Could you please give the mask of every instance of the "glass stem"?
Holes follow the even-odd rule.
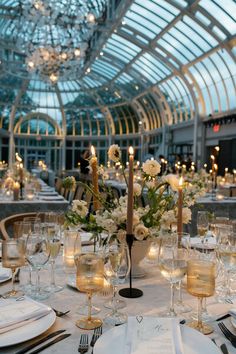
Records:
[[[178,292],[179,298],[178,303],[181,304],[183,303],[182,294],[182,285],[181,287],[182,283],[183,282],[179,281],[178,288]]]
[[[171,283],[171,293],[170,308],[170,313],[175,314],[174,307],[174,283]]]
[[[39,294],[40,288],[40,277],[39,270],[40,269],[36,268],[36,294]]]
[[[30,265],[29,268],[29,285],[32,286],[32,269]]]
[[[15,277],[16,269],[14,268],[11,269],[12,273],[12,277],[11,281],[12,285],[12,293],[13,293],[17,292],[15,290]]]
[[[92,306],[91,302],[92,296],[90,292],[87,293],[88,308],[88,319],[86,320],[91,321],[91,314]]]
[[[118,290],[117,286],[113,285],[113,289],[112,304],[112,312],[114,315],[117,311],[116,300],[117,290]]]
[[[51,260],[51,285],[54,286],[55,286],[55,260]]]
[[[226,286],[227,292],[226,294],[229,298],[231,295],[230,286],[231,282],[230,277],[230,273],[228,270],[226,273]]]
[[[206,298],[204,298],[202,302],[202,312],[205,313],[207,312],[206,303]]]
[[[198,308],[197,323],[197,327],[200,331],[202,327],[202,305],[203,299],[202,297],[198,297]]]

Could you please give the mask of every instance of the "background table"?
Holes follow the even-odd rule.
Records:
[[[70,337],[45,350],[43,354],[62,354],[66,353],[70,354],[74,354],[78,353],[78,347],[81,333],[88,333],[90,341],[93,331],[83,331],[75,326],[75,321],[82,316],[75,312],[79,307],[83,307],[86,295],[66,286],[66,277],[60,260],[58,257],[56,269],[56,281],[60,284],[65,284],[64,290],[58,293],[52,295],[44,302],[58,310],[70,310],[69,314],[61,318],[57,318],[55,323],[47,333],[60,329],[66,329],[68,333],[72,334]],[[169,305],[170,291],[168,282],[164,280],[156,266],[145,264],[148,273],[146,277],[141,279],[137,279],[133,281],[133,285],[143,290],[144,294],[141,298],[133,299],[124,299],[127,303],[127,307],[120,311],[124,311],[131,315],[156,315],[164,306]],[[208,306],[208,310],[218,315],[224,314],[232,305],[216,303],[215,297],[207,300]],[[216,322],[212,322],[215,328],[215,332],[209,337],[215,338],[218,344],[226,343],[229,350],[230,354],[236,354],[236,349],[232,347],[230,343],[222,336]],[[97,315],[102,318],[109,311],[103,307],[103,303],[109,299],[101,296],[95,296],[92,301],[103,310]],[[12,347],[0,349],[0,353],[9,354],[13,354],[18,349],[25,346],[28,342]],[[184,292],[184,300],[196,309],[197,305],[197,300]],[[42,271],[41,278],[44,283],[49,283],[49,270],[46,269]],[[22,284],[29,274],[24,269],[21,273]],[[10,283],[0,286],[0,293],[2,293],[10,287]],[[225,322],[229,328],[232,328],[229,318]],[[104,326],[103,331],[108,330]],[[91,347],[88,353],[91,354]]]

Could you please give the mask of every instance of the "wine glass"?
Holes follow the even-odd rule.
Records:
[[[112,311],[106,315],[104,322],[110,325],[119,325],[127,322],[127,315],[123,313],[117,311],[117,303],[116,299],[117,289],[118,284],[124,283],[126,278],[130,271],[130,260],[128,248],[125,243],[119,243],[114,241],[108,248],[105,255],[104,268],[104,272],[105,278],[112,286],[113,293],[112,300]]]
[[[178,239],[178,247],[177,252],[178,258],[183,259],[187,261],[189,259],[190,241],[190,234],[188,233],[183,232],[179,232],[177,233]],[[183,299],[182,284],[182,278],[178,283],[176,287],[178,291],[178,299],[176,303],[175,302],[175,307],[176,311],[178,314],[190,312],[192,309],[192,307],[185,303],[184,303]]]
[[[14,281],[17,268],[24,266],[25,262],[25,243],[23,240],[19,239],[14,239],[10,240],[4,240],[2,243],[2,263],[3,267],[8,268],[10,268],[12,272],[12,289],[8,292],[2,295],[6,298],[11,297],[15,298],[23,295],[25,294],[21,291],[17,290],[16,291]]]
[[[102,324],[102,320],[91,316],[91,300],[93,294],[99,291],[103,288],[104,280],[104,262],[103,257],[99,254],[93,253],[88,251],[80,254],[75,255],[75,262],[77,270],[76,277],[76,285],[78,290],[87,293],[88,307],[88,313],[87,317],[77,320],[76,324],[79,328],[91,330],[100,327]]]
[[[36,285],[35,292],[30,293],[32,298],[39,300],[43,300],[47,298],[49,294],[49,292],[42,291],[44,290],[40,288],[40,274],[39,272],[44,265],[48,262],[50,255],[50,251],[48,246],[47,245],[47,241],[44,234],[41,232],[33,232],[28,236],[26,244],[26,258],[29,263],[32,267],[32,268],[36,270]]]
[[[201,241],[201,243],[204,243],[204,239],[206,234],[207,233],[209,224],[208,215],[206,211],[198,211],[197,218],[197,226],[198,236],[200,237]]]
[[[45,226],[44,230],[46,238],[48,253],[50,253],[50,257],[51,273],[51,280],[50,285],[45,288],[45,290],[54,293],[52,292],[57,292],[62,290],[64,286],[56,285],[55,280],[55,261],[60,251],[61,245],[60,229],[58,225],[54,224],[49,224]]]
[[[236,235],[233,231],[232,225],[217,225],[217,254],[220,261],[223,266],[225,273],[225,279],[223,288],[224,292],[222,297],[224,302],[228,302],[232,301],[233,297],[231,293],[231,272],[236,270]]]
[[[187,271],[187,262],[182,252],[178,252],[178,235],[175,233],[170,235],[166,235],[162,238],[160,246],[158,261],[159,268],[164,278],[170,283],[171,289],[171,298],[169,310],[163,312],[159,315],[163,317],[175,317],[176,313],[174,307],[174,289],[175,285],[183,279]]]
[[[197,321],[188,322],[188,326],[197,330],[204,334],[209,334],[213,332],[213,328],[209,324],[203,323],[202,318],[202,303],[204,298],[208,297],[213,296],[215,289],[215,261],[204,257],[204,253],[196,252],[197,256],[191,255],[191,259],[187,263],[187,291],[192,295],[198,297],[198,314]]]

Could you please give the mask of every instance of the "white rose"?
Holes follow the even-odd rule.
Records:
[[[119,199],[119,203],[122,207],[123,206],[127,207],[127,203],[128,197],[126,194],[125,196],[121,196]]]
[[[171,225],[176,223],[176,217],[174,211],[175,210],[168,210],[170,211],[165,211],[162,216],[161,218],[161,222],[162,228],[167,228],[168,230],[171,226]]]
[[[182,210],[182,216],[183,224],[188,224],[191,220],[192,213],[190,209],[186,207],[185,206]]]
[[[134,212],[133,215],[133,224],[134,226],[138,224],[139,224],[140,220],[139,216],[137,212]]]
[[[134,183],[133,188],[134,196],[138,197],[139,196],[141,195],[142,188],[140,184],[136,183]]]
[[[143,172],[150,176],[154,177],[160,173],[161,167],[159,163],[155,160],[147,160],[147,161],[143,163],[142,168]]]
[[[149,234],[149,229],[147,228],[142,224],[139,224],[135,227],[134,231],[134,235],[137,240],[142,240],[146,238]]]
[[[173,174],[169,174],[165,176],[162,179],[170,185],[173,191],[178,191],[179,184],[179,180],[177,176]]]
[[[117,162],[120,161],[121,157],[121,151],[119,146],[115,144],[114,144],[112,145],[111,145],[108,151],[108,155],[109,159],[113,161],[113,162]]]
[[[88,213],[88,211],[87,202],[82,200],[74,200],[72,203],[72,210],[78,214],[82,217],[85,217]]]

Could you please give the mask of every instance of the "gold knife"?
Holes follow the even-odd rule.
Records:
[[[16,352],[15,354],[23,354],[39,345],[52,338],[66,331],[67,330],[58,330],[58,331],[51,333],[50,334],[46,336],[23,348]]]
[[[39,348],[31,352],[30,354],[36,354],[56,343],[67,338],[67,337],[71,336],[70,332],[69,334],[63,334],[59,336],[55,339]]]

